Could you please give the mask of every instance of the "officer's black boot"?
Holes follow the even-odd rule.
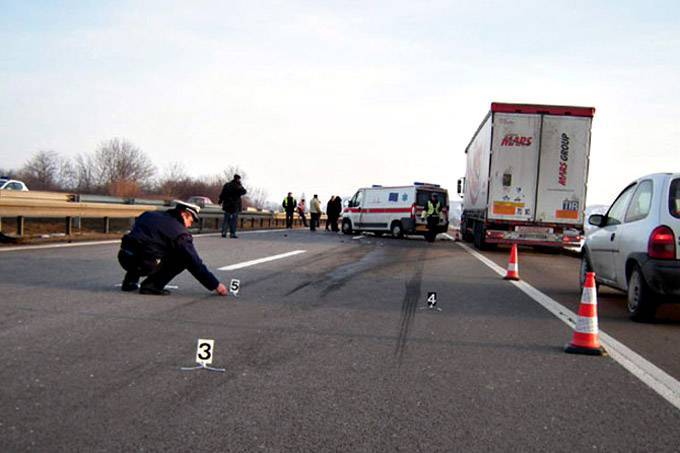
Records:
[[[139,276],[127,272],[124,278],[121,286],[121,290],[127,292],[134,291],[140,288],[138,283],[139,279]]]

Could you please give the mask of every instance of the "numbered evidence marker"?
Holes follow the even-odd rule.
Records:
[[[196,354],[196,361],[199,365],[195,367],[183,367],[180,369],[186,371],[200,369],[205,369],[213,371],[225,372],[225,369],[211,367],[210,364],[212,364],[214,352],[214,339],[198,339]]]
[[[240,289],[240,280],[236,279],[231,279],[229,286],[229,291],[235,296],[237,296]]]
[[[437,293],[435,292],[428,292],[427,295],[427,303],[429,308],[434,308],[436,307],[437,299]]]
[[[196,362],[200,365],[209,365],[213,362],[213,358],[214,340],[210,339],[198,339],[196,355]]]
[[[426,301],[427,301],[427,308],[430,309],[439,311],[443,311],[440,308],[436,306],[437,302],[437,293],[435,292],[428,292]],[[422,309],[426,308],[426,307],[421,307],[421,310]]]

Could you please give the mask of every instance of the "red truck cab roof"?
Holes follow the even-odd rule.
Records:
[[[544,105],[536,104],[521,104],[501,103],[493,102],[491,105],[491,112],[512,113],[539,114],[574,116],[585,117],[594,117],[595,108],[589,107],[567,106]]]

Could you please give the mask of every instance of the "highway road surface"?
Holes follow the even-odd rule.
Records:
[[[519,251],[520,284],[504,281],[499,274],[507,265],[508,249],[478,254],[465,245],[441,237],[434,245],[417,238],[401,240],[298,230],[241,233],[239,239],[223,239],[213,234],[196,238],[196,246],[207,264],[224,282],[240,279],[239,295],[222,298],[208,292],[186,272],[173,281],[173,294],[164,297],[122,293],[116,242],[66,247],[0,248],[0,451],[426,451],[678,451],[680,444],[680,307],[663,307],[655,324],[640,324],[627,320],[624,295],[603,288],[599,296],[602,339],[611,354],[601,357],[565,354],[562,347],[572,338],[571,323],[579,302],[578,257]],[[212,366],[226,371],[180,370],[196,365],[197,339],[214,339]],[[438,310],[427,308],[427,293],[436,292]]]

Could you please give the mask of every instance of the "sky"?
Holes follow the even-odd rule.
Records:
[[[270,200],[280,201],[289,190],[297,195],[318,193],[324,203],[332,194],[351,195],[362,186],[411,184],[414,180],[438,183],[455,193],[457,179],[465,174],[465,148],[494,101],[595,107],[587,204],[608,204],[632,180],[645,174],[663,171],[680,172],[680,2],[674,1],[382,1],[114,1],[0,1],[0,168],[19,168],[38,151],[51,150],[68,157],[94,151],[99,144],[116,136],[129,140],[148,155],[160,172],[178,162],[191,176],[213,175],[234,164],[246,171],[246,186],[264,188]]]

